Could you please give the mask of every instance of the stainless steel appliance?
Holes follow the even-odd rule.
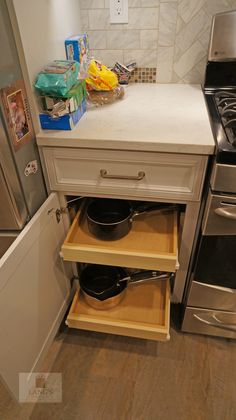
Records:
[[[3,101],[3,99],[0,99],[0,257],[1,257],[33,214],[34,214],[46,198],[46,193],[34,132],[31,140],[26,143],[22,143],[21,147],[15,148],[12,139],[12,131]],[[11,25],[5,1],[0,2],[0,48],[1,52],[0,71],[0,89],[4,89],[16,85],[20,82],[23,86],[23,78]]]
[[[190,281],[185,292],[184,302],[185,306],[182,327],[183,331],[227,337],[236,338],[236,41],[236,11],[216,15],[213,19],[209,53],[204,86],[204,93],[216,146],[216,153],[207,196],[206,204],[198,238],[193,256],[193,262],[190,268]]]

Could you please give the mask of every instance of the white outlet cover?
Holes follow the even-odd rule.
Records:
[[[110,0],[110,23],[128,23],[128,0]]]

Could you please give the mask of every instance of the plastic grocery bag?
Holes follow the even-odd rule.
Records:
[[[117,75],[100,62],[96,60],[92,59],[90,63],[88,70],[88,76],[86,79],[87,86],[92,90],[103,91],[107,91],[112,90],[118,86],[118,80]]]
[[[40,90],[44,94],[52,94],[65,95],[72,87],[76,83],[78,75],[79,67],[79,63],[75,61],[63,60],[56,60],[50,65],[44,68],[44,70],[39,73],[35,85],[36,89]]]

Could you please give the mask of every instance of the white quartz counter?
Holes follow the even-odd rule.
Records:
[[[76,128],[71,131],[59,131],[41,130],[37,136],[37,142],[39,146],[51,146],[93,148],[166,152],[200,154],[213,154],[215,146],[201,87],[197,85],[179,85],[170,84],[166,85],[150,84],[136,84],[128,86],[125,90],[125,96],[123,100],[119,100],[109,105],[91,108],[82,118]]]

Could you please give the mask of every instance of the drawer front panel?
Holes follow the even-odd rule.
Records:
[[[62,246],[61,253],[65,261],[71,261],[102,264],[121,266],[126,266],[132,268],[138,268],[174,272],[178,266],[177,255],[177,243],[178,239],[177,226],[177,212],[171,212],[165,213],[152,211],[154,212],[141,215],[133,222],[132,228],[128,234],[118,240],[112,241],[105,241],[98,239],[91,234],[88,228],[85,211],[82,207],[77,214]]]
[[[216,309],[220,308],[226,311],[232,311],[236,312],[236,289],[232,289],[219,286],[211,284],[207,284],[195,281],[193,281],[191,287],[188,299],[188,305],[196,307]]]
[[[52,190],[73,192],[81,195],[122,197],[153,198],[192,200],[199,200],[207,161],[206,157],[195,155],[181,155],[175,154],[131,152],[103,150],[96,150],[64,148],[46,148],[42,149],[48,174],[50,186]],[[101,174],[101,170],[105,171],[105,178]],[[106,178],[107,175],[114,178]]]
[[[182,326],[182,331],[207,335],[218,336],[223,337],[232,338],[236,339],[236,312],[215,311],[213,310],[196,308],[192,307],[187,307],[186,309]]]

